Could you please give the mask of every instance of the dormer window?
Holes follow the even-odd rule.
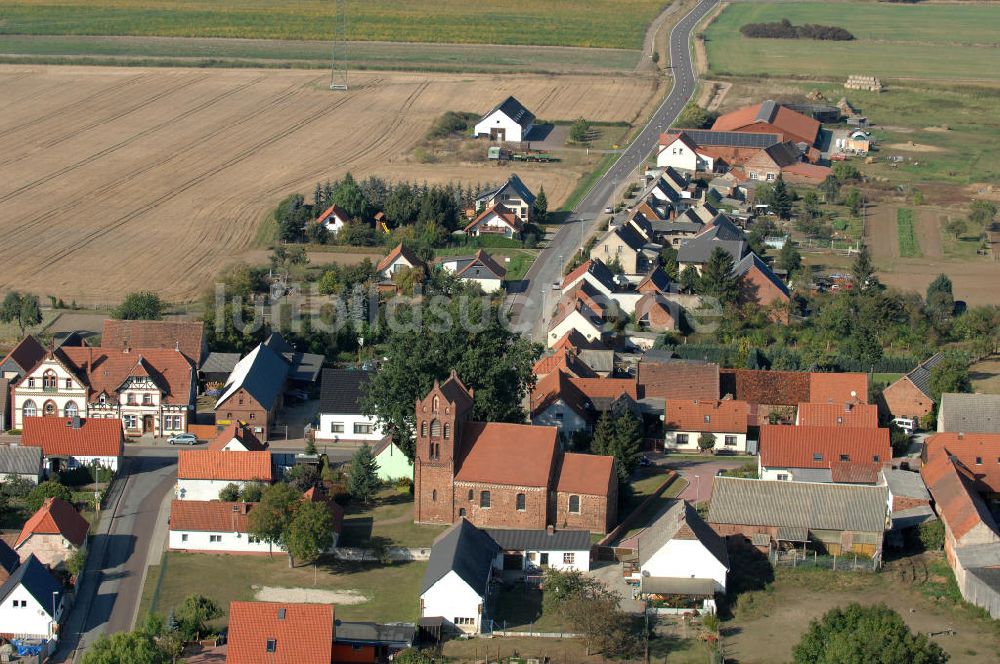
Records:
[[[98,402],[101,406],[106,405],[107,399],[105,394],[101,394],[98,398]]]
[[[266,652],[271,653],[275,653],[277,644],[276,639],[268,639],[266,643]]]
[[[814,453],[813,456],[813,461],[822,461],[824,456],[820,453]]]
[[[840,462],[848,462],[850,459],[848,454],[843,454],[839,455]]]
[[[704,423],[710,423],[711,421],[711,416],[709,415],[705,415],[704,418]]]

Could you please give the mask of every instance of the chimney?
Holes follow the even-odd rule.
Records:
[[[175,340],[175,351],[180,352],[179,344],[179,340]]]
[[[964,438],[964,432],[959,432],[957,436],[959,440],[965,439]]]
[[[554,525],[550,524],[546,526],[546,533],[549,537],[550,536],[554,535]]]
[[[73,416],[70,423],[72,428],[76,430],[80,429],[82,425],[81,418],[78,416]]]

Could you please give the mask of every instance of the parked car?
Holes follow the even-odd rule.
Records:
[[[170,437],[167,442],[171,445],[195,445],[198,441],[196,435],[189,433],[182,433]]]
[[[309,399],[309,394],[305,391],[300,389],[290,390],[291,391],[286,392],[286,397],[296,400],[305,401]]]
[[[608,206],[604,209],[605,214],[614,214],[614,209],[612,206]]]
[[[907,435],[912,436],[916,429],[917,423],[915,419],[900,417],[894,418],[893,423]]]

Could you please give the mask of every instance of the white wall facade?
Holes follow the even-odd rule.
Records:
[[[382,277],[386,279],[392,279],[395,274],[401,270],[412,268],[413,266],[406,258],[400,255],[389,265],[381,272]]]
[[[788,468],[765,467],[761,466],[758,458],[759,474],[759,479],[764,480],[796,481],[795,474],[796,469]]]
[[[515,233],[514,229],[495,212],[491,212],[475,226],[471,230],[473,236],[478,236],[482,233],[492,235],[502,235],[507,238],[513,238]]]
[[[475,126],[475,132],[477,136],[483,136],[490,137],[492,129],[502,129],[505,135],[503,139],[508,142],[519,142],[525,139],[522,134],[522,127],[498,109],[478,122]]]
[[[557,426],[562,437],[568,438],[578,431],[590,429],[590,423],[561,399],[559,399],[543,411],[531,417],[531,424],[535,426]]]
[[[665,435],[665,445],[667,449],[681,451],[701,452],[698,442],[702,432],[694,431],[667,431]],[[714,433],[716,440],[713,449],[718,451],[743,454],[747,454],[747,433]],[[735,440],[735,444],[729,445],[725,443],[727,435]],[[683,442],[685,435],[687,442]]]
[[[641,566],[641,573],[654,577],[712,579],[718,592],[725,593],[727,568],[698,540],[685,540],[673,539],[668,542]]]
[[[503,283],[501,279],[473,279],[460,277],[460,280],[470,283],[478,284],[484,293],[494,293],[503,290]]]
[[[81,466],[92,467],[96,465],[116,471],[119,469],[120,457],[116,456],[77,456],[75,455],[68,458],[65,464],[70,470]],[[44,461],[48,466],[48,457]]]
[[[33,403],[35,415],[40,416],[46,414],[46,404],[51,404],[53,411],[47,414],[61,417],[66,416],[66,404],[76,405],[76,414],[82,417],[87,416],[87,389],[58,362],[53,359],[45,359],[33,371],[25,376],[13,391],[13,397],[11,405],[13,426],[17,429],[23,429],[24,407]],[[55,376],[55,386],[45,387],[44,378],[48,372]]]
[[[586,572],[590,570],[590,550],[575,551],[555,550],[527,550],[523,552],[525,569],[538,568],[542,567],[543,558],[547,556],[547,561],[543,566],[561,571],[575,571]],[[499,563],[502,567],[502,555],[498,556]]]
[[[314,432],[316,440],[334,441],[343,440],[376,442],[381,440],[385,435],[374,419],[360,414],[339,414],[320,413],[320,427]],[[371,426],[371,433],[357,433],[355,427],[357,425],[362,427]]]
[[[50,616],[53,610],[51,599],[47,606],[42,606],[27,589],[22,586],[17,586],[8,596],[0,607],[0,632],[43,638],[47,638],[52,632],[53,620]],[[64,606],[62,599],[66,593],[61,594],[56,606],[55,623],[61,618]]]
[[[473,589],[452,570],[421,595],[421,617],[443,617],[448,624],[458,630],[468,634],[477,634],[481,632],[482,622],[482,614],[484,610],[484,599],[477,590]]]
[[[267,542],[251,542],[251,538],[245,533],[227,532],[184,531],[170,529],[169,534],[169,549],[214,552],[266,553],[270,551],[279,552],[284,551],[278,544],[272,548]]]
[[[602,338],[602,331],[595,326],[588,318],[581,314],[579,310],[575,310],[568,315],[554,327],[550,329],[548,337],[548,346],[551,347],[568,332],[575,329],[589,341]]]
[[[248,484],[256,484],[261,482],[255,481],[229,480],[209,480],[187,479],[178,479],[176,487],[176,497],[181,500],[200,500],[204,501],[217,500],[222,489],[229,484],[234,484],[241,489]]]
[[[661,168],[670,167],[692,171],[712,171],[714,167],[714,161],[712,157],[692,150],[682,142],[678,140],[660,150],[657,156],[657,166]]]

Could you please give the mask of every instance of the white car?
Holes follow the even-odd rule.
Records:
[[[612,206],[608,206],[604,209],[605,214],[614,214],[614,210]]]
[[[195,445],[198,441],[196,435],[189,433],[182,433],[170,437],[167,442],[171,445]]]

